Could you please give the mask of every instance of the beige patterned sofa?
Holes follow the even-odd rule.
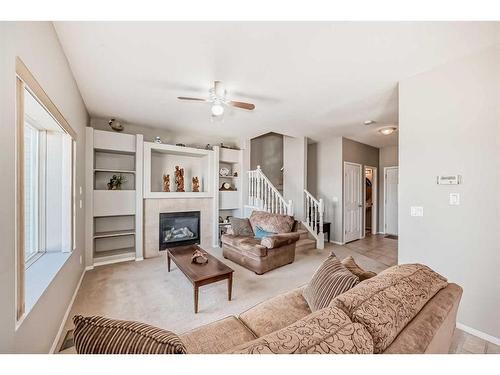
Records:
[[[231,353],[242,354],[403,354],[448,353],[456,323],[456,315],[463,290],[425,266],[417,264],[407,264],[392,267],[371,278],[365,280],[332,300],[328,307],[312,312],[302,294],[302,288],[296,289],[261,303],[236,317],[231,316],[180,335],[141,323],[111,320],[99,317],[74,317],[76,352],[89,354],[152,353],[205,354]]]
[[[284,354],[329,353],[333,354],[392,353],[416,354],[431,353],[448,353],[455,327],[457,310],[463,290],[457,285],[449,282],[425,266],[413,264],[392,267],[372,278],[364,281],[333,300],[329,307],[312,313],[302,295],[302,287],[261,303],[236,317],[229,317],[193,330],[180,336],[188,353],[235,353],[250,354],[271,353]]]
[[[246,236],[231,234],[225,234],[221,237],[223,253],[224,257],[242,266],[251,270],[260,275],[273,269],[293,262],[295,258],[295,247],[300,235],[292,231],[296,222],[292,216],[276,214],[260,211],[253,211],[249,219],[253,232],[259,227],[268,232],[277,233],[274,235],[265,237],[261,239],[257,239],[253,236]]]

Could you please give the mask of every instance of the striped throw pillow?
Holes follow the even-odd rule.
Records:
[[[341,264],[332,251],[329,257],[325,260],[317,270],[308,284],[303,291],[303,296],[307,302],[310,308],[313,312],[328,306],[331,301],[337,296],[347,291],[359,283],[359,278],[353,274]]]
[[[126,321],[109,319],[97,316],[87,317],[77,315],[72,319],[75,325],[74,336],[76,351],[80,354],[186,354],[186,348],[178,336],[172,332],[141,323],[130,321]]]

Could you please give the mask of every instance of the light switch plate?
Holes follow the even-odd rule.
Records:
[[[423,216],[423,207],[419,206],[412,206],[410,211],[410,215],[415,217],[419,217]]]
[[[460,205],[460,194],[458,193],[450,193],[449,196],[449,204],[452,205]]]

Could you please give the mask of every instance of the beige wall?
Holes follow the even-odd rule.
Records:
[[[128,123],[121,121],[124,126],[123,133],[136,135],[137,134],[143,134],[144,138],[144,141],[153,142],[156,136],[160,137],[163,143],[170,144],[182,143],[188,146],[195,146],[193,145],[204,146],[207,144],[219,146],[221,142],[228,146],[239,147],[239,140],[228,137],[211,136],[192,133],[187,133],[183,134],[178,132],[174,133],[167,129],[151,127],[135,124]],[[112,131],[108,124],[109,119],[95,118],[90,119],[90,125],[94,128],[99,130]]]
[[[394,146],[389,146],[380,148],[379,157],[379,189],[378,193],[379,211],[378,219],[379,225],[378,231],[383,233],[385,232],[384,228],[385,224],[384,219],[384,168],[388,167],[397,166],[399,165],[398,154],[398,145]]]
[[[399,259],[401,263],[418,262],[426,264],[452,281],[462,286],[464,291],[457,322],[500,339],[500,273],[498,269],[500,262],[500,195],[498,189],[500,182],[500,44],[481,52],[467,56],[400,82],[399,137],[400,152],[399,209]],[[436,185],[436,175],[460,174],[463,179],[462,185]],[[460,193],[461,204],[453,207],[447,203],[451,192]],[[410,206],[423,206],[424,217],[410,217]]]
[[[0,186],[0,237],[2,241],[2,250],[0,254],[0,352],[48,353],[56,336],[63,317],[83,271],[83,266],[80,262],[80,256],[84,257],[84,210],[77,208],[76,217],[76,249],[59,272],[18,329],[15,329],[15,227],[15,98],[15,57],[20,57],[73,128],[78,133],[76,163],[76,187],[85,186],[84,175],[84,130],[88,120],[87,112],[51,22],[0,22],[0,49],[1,53],[0,66],[0,131],[0,169],[2,173],[2,182]]]
[[[324,200],[325,213],[324,222],[331,222],[331,241],[342,242],[342,137],[330,137],[314,144],[308,145],[308,160],[315,160],[316,164],[313,169],[309,169],[310,166],[308,162],[308,181],[307,185],[315,189],[314,195]]]

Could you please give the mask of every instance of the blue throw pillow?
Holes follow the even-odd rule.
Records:
[[[255,232],[255,238],[260,239],[261,239],[264,237],[270,236],[275,234],[277,233],[272,232],[268,232],[264,230],[258,226],[257,225]]]

